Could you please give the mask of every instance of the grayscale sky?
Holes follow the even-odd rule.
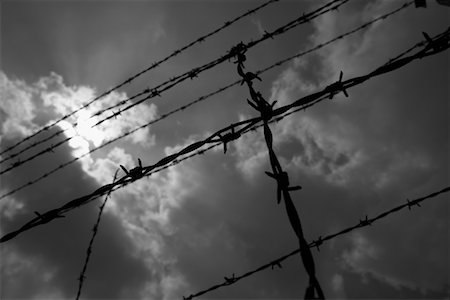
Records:
[[[224,276],[240,275],[299,247],[283,206],[276,204],[276,183],[263,173],[271,168],[261,130],[231,143],[225,156],[221,147],[114,192],[106,206],[88,267],[81,299],[179,299],[223,281]],[[403,68],[348,90],[349,99],[340,94],[272,125],[275,149],[293,184],[304,188],[292,194],[308,242],[356,224],[361,219],[446,187],[449,181],[449,53],[445,52],[413,62]],[[2,150],[73,110],[175,50],[257,5],[263,1],[62,1],[1,0],[0,139]],[[338,237],[313,251],[318,277],[327,298],[449,298],[449,195],[445,194],[361,229]],[[94,112],[225,54],[235,44],[255,39],[326,2],[322,1],[278,1],[175,57],[53,128],[24,144],[28,145],[64,127],[73,140],[1,176],[1,195],[100,144],[238,79],[235,63],[226,62],[91,130]],[[133,169],[139,157],[145,166],[231,123],[257,115],[246,102],[249,93],[245,85],[234,87],[87,156],[38,183],[0,200],[1,235],[16,229],[34,217],[34,211],[45,212],[111,182],[120,164]],[[449,28],[450,8],[429,0],[427,9],[411,7],[354,35],[262,74],[255,87],[264,97],[284,105],[335,82],[343,69],[344,78],[364,75],[421,40],[425,30],[431,37]],[[5,299],[74,299],[101,198],[43,226],[39,226],[1,245],[0,298]],[[259,70],[281,59],[317,45],[404,4],[401,0],[351,0],[339,9],[248,50],[245,66],[250,71]],[[283,262],[283,268],[260,272],[235,284],[207,294],[204,299],[297,299],[303,296],[308,279],[298,255]],[[64,138],[59,137],[23,154],[21,160]],[[1,170],[18,161],[17,157],[0,165]]]

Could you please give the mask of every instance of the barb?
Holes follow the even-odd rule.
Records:
[[[124,81],[123,82],[104,92],[90,101],[86,104],[74,111],[64,116],[58,120],[42,128],[36,132],[4,150],[0,154],[1,155],[13,149],[42,132],[46,131],[53,127],[62,121],[67,119],[75,114],[91,105],[93,103],[97,101],[134,80],[138,77],[157,67],[163,63],[187,50],[195,45],[205,41],[208,38],[216,34],[237,22],[238,21],[252,14],[253,14],[271,4],[280,0],[270,0],[258,6],[231,20],[226,21],[223,25],[212,31],[200,37],[186,45],[178,49],[173,51],[170,55],[152,64],[148,67],[135,74]]]
[[[155,173],[168,168],[188,158],[203,154],[211,149],[222,145],[222,142],[217,142],[218,137],[234,129],[236,133],[244,134],[254,130],[258,127],[264,126],[265,122],[261,125],[257,125],[264,120],[260,116],[232,124],[218,131],[202,141],[195,142],[195,147],[191,144],[178,152],[162,159],[155,164],[143,168],[145,178]],[[422,51],[389,64],[382,65],[374,71],[366,75],[349,79],[342,83],[347,90],[352,87],[363,83],[368,79],[388,73],[405,66],[415,60],[440,53],[445,50],[436,51],[429,48],[425,54]],[[312,106],[328,98],[329,92],[323,90],[303,97],[296,100],[292,103],[276,109],[273,112],[273,118],[267,123],[277,122],[294,113]],[[134,179],[122,177],[116,183],[103,186],[96,190],[90,194],[71,200],[59,209],[47,212],[46,214],[51,215],[55,211],[62,213],[85,204],[99,197],[104,195],[110,190],[116,190],[125,186],[135,181]],[[0,243],[10,240],[19,234],[29,230],[37,225],[41,225],[38,218],[34,218],[17,230],[6,234],[0,238]],[[8,197],[14,190],[1,196],[0,198]],[[439,37],[447,39],[450,33]],[[214,143],[207,148],[200,148],[212,143]],[[450,43],[447,41],[447,50],[450,46]],[[192,154],[187,153],[188,147]],[[44,173],[44,177],[48,176]],[[26,185],[30,185],[29,181]]]
[[[282,167],[273,148],[273,136],[268,122],[274,117],[274,107],[277,101],[273,101],[271,104],[266,101],[260,93],[254,90],[252,81],[258,77],[254,76],[247,76],[252,72],[243,73],[243,67],[244,67],[242,58],[238,52],[237,56],[238,64],[237,71],[247,85],[250,94],[253,101],[247,100],[248,104],[260,113],[261,119],[263,121],[264,135],[269,156],[272,172],[265,172],[268,176],[276,180],[277,184],[277,203],[279,204],[283,197],[284,200],[286,212],[292,228],[296,235],[300,246],[302,262],[305,269],[309,277],[309,283],[306,289],[304,299],[326,299],[316,275],[315,266],[313,256],[304,236],[300,218],[290,195],[290,191],[301,190],[300,186],[291,187],[288,174]],[[331,85],[326,87],[324,91],[330,93],[330,100],[337,91],[342,90],[348,96],[342,84],[342,72],[341,72],[339,81]],[[235,280],[231,282],[227,280],[228,284],[233,284]]]
[[[233,284],[247,277],[249,277],[257,273],[270,268],[274,270],[274,266],[279,266],[281,269],[281,262],[282,262],[291,257],[300,253],[301,253],[301,247],[296,249],[282,256],[243,274],[236,277],[235,275]],[[317,248],[325,242],[335,238],[342,235],[346,234],[352,231],[370,225],[361,226],[359,222],[358,224],[349,227],[332,234],[330,234],[324,237],[320,236],[317,240],[313,240],[312,242],[308,244],[308,248]],[[379,220],[399,211],[407,207],[409,207],[408,204],[403,204],[384,212],[373,218],[368,220],[372,224]],[[190,295],[188,298],[191,299],[198,297],[215,290],[230,285],[226,281],[222,283],[218,284],[206,289]],[[450,186],[441,190],[420,198],[418,198],[412,201],[415,205],[418,205],[422,202],[428,199],[439,196],[441,194],[446,193],[450,191]]]
[[[117,118],[121,113],[130,109],[150,99],[161,95],[161,93],[166,91],[186,80],[195,77],[202,72],[212,68],[234,56],[235,45],[232,49],[222,56],[200,67],[195,68],[180,75],[173,77],[166,81],[152,88],[147,88],[127,99],[121,101],[117,104],[94,113],[90,118],[98,116],[108,111],[114,111],[112,114],[100,120],[90,127],[93,128],[113,118]],[[300,17],[273,31],[270,37],[272,37],[285,33],[285,32],[333,10],[349,1],[350,0],[334,0],[310,13],[304,14]],[[0,172],[0,175],[5,173],[35,158],[48,152],[49,151],[42,151]],[[269,38],[266,34],[260,38],[246,44],[240,43],[241,47],[247,50],[253,47]],[[146,93],[148,95],[137,101],[123,108],[117,108],[123,106],[132,100],[145,95]],[[59,135],[67,130],[61,130],[51,136],[54,137]],[[58,143],[53,149],[71,139],[69,138],[62,143]],[[45,139],[46,142],[51,137]],[[72,125],[76,127],[77,123]],[[29,150],[31,147],[27,147]]]
[[[77,293],[76,300],[78,300],[81,294],[82,287],[85,279],[86,279],[85,272],[86,274],[87,267],[92,251],[94,240],[98,232],[98,230],[102,214],[105,206],[110,196],[111,192],[111,189],[107,194],[104,201],[103,202],[99,208],[99,211],[96,222],[92,230],[93,232],[86,252],[86,256],[84,264],[81,272],[79,277],[78,278],[79,284]],[[118,173],[118,169],[114,174],[113,183],[116,181]]]

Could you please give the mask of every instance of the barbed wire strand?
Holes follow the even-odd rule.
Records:
[[[110,190],[107,194],[102,204],[100,205],[99,210],[96,221],[94,225],[92,230],[93,232],[86,252],[86,256],[84,264],[81,272],[79,277],[78,278],[79,284],[77,293],[76,298],[76,300],[78,300],[80,296],[84,281],[86,278],[85,274],[87,270],[87,267],[92,251],[94,240],[98,232],[100,222],[104,208],[109,198],[112,191]],[[120,170],[116,170],[115,175],[114,173],[113,184],[117,178],[118,172]]]
[[[122,106],[131,100],[149,93],[149,95],[123,108],[121,108],[112,114],[100,120],[90,127],[93,128],[112,118],[116,118],[126,111],[150,99],[160,95],[164,92],[174,87],[180,83],[188,79],[192,79],[202,72],[212,68],[225,61],[233,57],[233,52],[236,46],[227,52],[227,53],[213,61],[174,77],[152,88],[147,88],[127,99],[121,101],[117,104],[99,111],[92,115],[91,118],[102,114],[110,110],[116,109],[120,106]],[[280,35],[297,26],[308,22],[324,14],[337,9],[350,0],[335,0],[310,13],[304,14],[300,17],[282,26],[270,33],[266,32],[262,37],[254,41],[245,44],[241,42],[240,46],[249,49],[266,40]],[[10,171],[37,157],[49,152],[47,148],[23,160],[19,160],[0,172],[1,175]],[[47,141],[51,138],[60,135],[69,129],[64,129],[57,132],[44,140]],[[49,148],[53,150],[72,138],[67,138]],[[75,123],[71,126],[76,127],[78,123]],[[333,6],[335,2],[342,2],[337,4]],[[40,142],[35,143],[40,145]]]
[[[304,299],[326,299],[316,275],[314,259],[304,236],[300,217],[294,204],[291,197],[290,192],[301,189],[301,186],[290,186],[289,177],[288,173],[284,171],[273,148],[273,134],[268,123],[273,117],[273,108],[277,101],[270,103],[263,97],[261,93],[256,91],[253,86],[253,81],[257,79],[261,80],[256,74],[249,72],[245,72],[244,60],[246,62],[245,50],[236,54],[237,72],[242,78],[242,82],[245,82],[249,90],[251,100],[247,100],[248,104],[258,112],[260,113],[263,124],[263,131],[266,144],[268,151],[272,173],[266,171],[266,174],[277,182],[277,203],[279,204],[282,199],[284,200],[287,215],[292,228],[296,235],[300,246],[302,263],[309,277],[309,283],[306,289]],[[231,283],[234,279],[234,275],[233,278],[226,280]]]
[[[355,225],[343,229],[335,233],[324,236],[325,237],[320,236],[308,244],[308,248],[315,248],[319,251],[319,247],[325,242],[360,228],[366,227],[371,225],[377,221],[390,215],[400,211],[407,207],[410,211],[412,206],[416,206],[420,207],[420,203],[426,200],[450,191],[450,186],[441,190],[420,198],[413,200],[406,200],[406,203],[395,207],[380,214],[375,217],[370,219],[366,216]],[[281,263],[287,259],[302,252],[301,247],[294,250],[254,269],[246,272],[241,275],[234,276],[234,282],[231,283],[225,280],[224,282],[212,286],[206,289],[193,294],[187,297],[183,297],[183,299],[188,300],[204,295],[219,288],[228,286],[269,268],[273,269],[276,267],[280,268],[282,267]]]
[[[208,38],[216,34],[237,22],[238,21],[252,14],[253,14],[271,4],[280,0],[270,0],[258,6],[231,20],[226,21],[223,25],[208,33],[202,36],[182,47],[174,51],[168,56],[153,63],[153,64],[130,77],[121,83],[104,92],[90,101],[86,104],[72,112],[62,117],[56,121],[42,128],[36,132],[4,150],[0,154],[0,155],[6,153],[32,138],[42,132],[48,130],[56,125],[62,121],[67,119],[82,110],[85,109],[93,103],[103,98],[114,91],[130,83],[138,77],[157,67],[163,63],[187,50],[195,45],[205,41]]]
[[[165,157],[154,164],[149,166],[135,168],[113,184],[108,184],[101,187],[90,194],[82,196],[68,202],[60,208],[51,210],[42,215],[34,218],[17,230],[6,234],[0,238],[0,244],[14,238],[18,235],[35,227],[49,222],[59,217],[65,212],[85,204],[93,200],[106,194],[111,190],[116,190],[144,177],[147,177],[159,171],[159,169],[166,169],[169,164],[178,164],[181,157],[192,154],[190,157],[203,154],[208,150],[199,149],[207,144],[214,143],[208,148],[210,149],[237,139],[243,134],[252,130],[256,127],[258,123],[263,121],[262,116],[249,119],[234,123],[226,127],[219,130],[202,141],[195,142],[185,147],[176,153]],[[415,60],[438,54],[446,50],[450,47],[450,28],[445,33],[438,36],[440,38],[434,38],[423,49],[412,55],[403,58],[389,64],[385,64],[366,75],[353,78],[344,81],[340,80],[327,86],[323,90],[308,95],[296,100],[292,103],[273,110],[272,115],[274,121],[278,121],[284,117],[283,114],[290,114],[292,109],[300,110],[324,100],[332,98],[336,94],[363,83],[371,78],[394,71],[405,66]],[[430,43],[435,47],[428,47]]]

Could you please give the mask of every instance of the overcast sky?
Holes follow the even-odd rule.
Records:
[[[223,276],[240,275],[299,247],[283,206],[276,204],[276,183],[264,174],[270,167],[262,132],[256,132],[230,144],[226,154],[219,148],[113,193],[105,209],[86,275],[81,299],[178,299],[223,281]],[[292,194],[308,241],[356,224],[358,220],[438,190],[449,184],[449,53],[445,52],[416,61],[397,71],[376,78],[349,90],[350,98],[339,95],[273,125],[275,149],[293,184],[304,188]],[[1,0],[0,141],[3,149],[77,108],[104,91],[234,17],[259,5],[262,1],[23,1]],[[318,278],[327,298],[449,298],[449,196],[445,194],[372,225],[325,243],[319,251],[313,250]],[[242,20],[218,34],[174,58],[29,142],[37,141],[61,128],[74,135],[73,123],[80,123],[76,139],[0,177],[2,195],[100,144],[237,79],[236,65],[228,61],[92,130],[92,113],[218,57],[240,41],[249,42],[320,5],[319,1],[291,1],[281,0]],[[245,102],[249,95],[246,86],[237,86],[100,150],[38,183],[1,200],[1,236],[34,218],[34,211],[44,212],[110,183],[120,164],[133,169],[139,157],[147,166],[187,144],[241,119],[257,116]],[[450,8],[429,0],[427,9],[411,7],[348,38],[261,75],[262,81],[254,84],[264,97],[282,105],[323,88],[336,80],[343,69],[345,79],[367,73],[423,39],[422,30],[433,36],[449,28]],[[0,298],[5,299],[74,299],[87,248],[101,199],[1,244]],[[254,72],[290,55],[306,50],[400,6],[404,1],[351,1],[340,9],[248,50],[245,67]],[[299,299],[303,296],[308,279],[298,255],[284,262],[282,269],[267,270],[208,294],[205,298]],[[49,147],[64,137],[60,137],[37,148]],[[2,170],[18,159],[1,164]],[[37,149],[24,153],[24,160]]]

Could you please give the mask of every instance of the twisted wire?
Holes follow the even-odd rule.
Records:
[[[219,130],[202,141],[195,142],[185,147],[176,153],[165,157],[152,165],[144,167],[135,175],[127,174],[114,183],[105,185],[101,187],[89,194],[79,197],[68,202],[60,208],[51,210],[42,215],[34,218],[15,231],[10,232],[4,235],[0,239],[0,244],[14,238],[18,235],[40,225],[45,224],[59,217],[67,211],[85,204],[107,193],[111,190],[116,190],[144,177],[148,176],[168,167],[173,164],[178,164],[182,157],[187,155],[191,157],[202,154],[211,149],[220,145],[237,139],[244,134],[252,130],[264,119],[260,116],[234,123],[224,128]],[[447,29],[446,33],[432,39],[432,43],[440,47],[429,47],[426,44],[423,49],[412,55],[400,59],[389,64],[385,64],[366,75],[352,78],[345,81],[340,81],[332,84],[319,91],[296,100],[292,103],[273,110],[272,115],[273,121],[279,121],[294,110],[298,111],[312,105],[344,90],[363,83],[369,79],[384,74],[392,72],[407,65],[415,60],[438,54],[446,50],[450,47],[450,33]],[[208,148],[200,149],[200,148],[212,143]]]

